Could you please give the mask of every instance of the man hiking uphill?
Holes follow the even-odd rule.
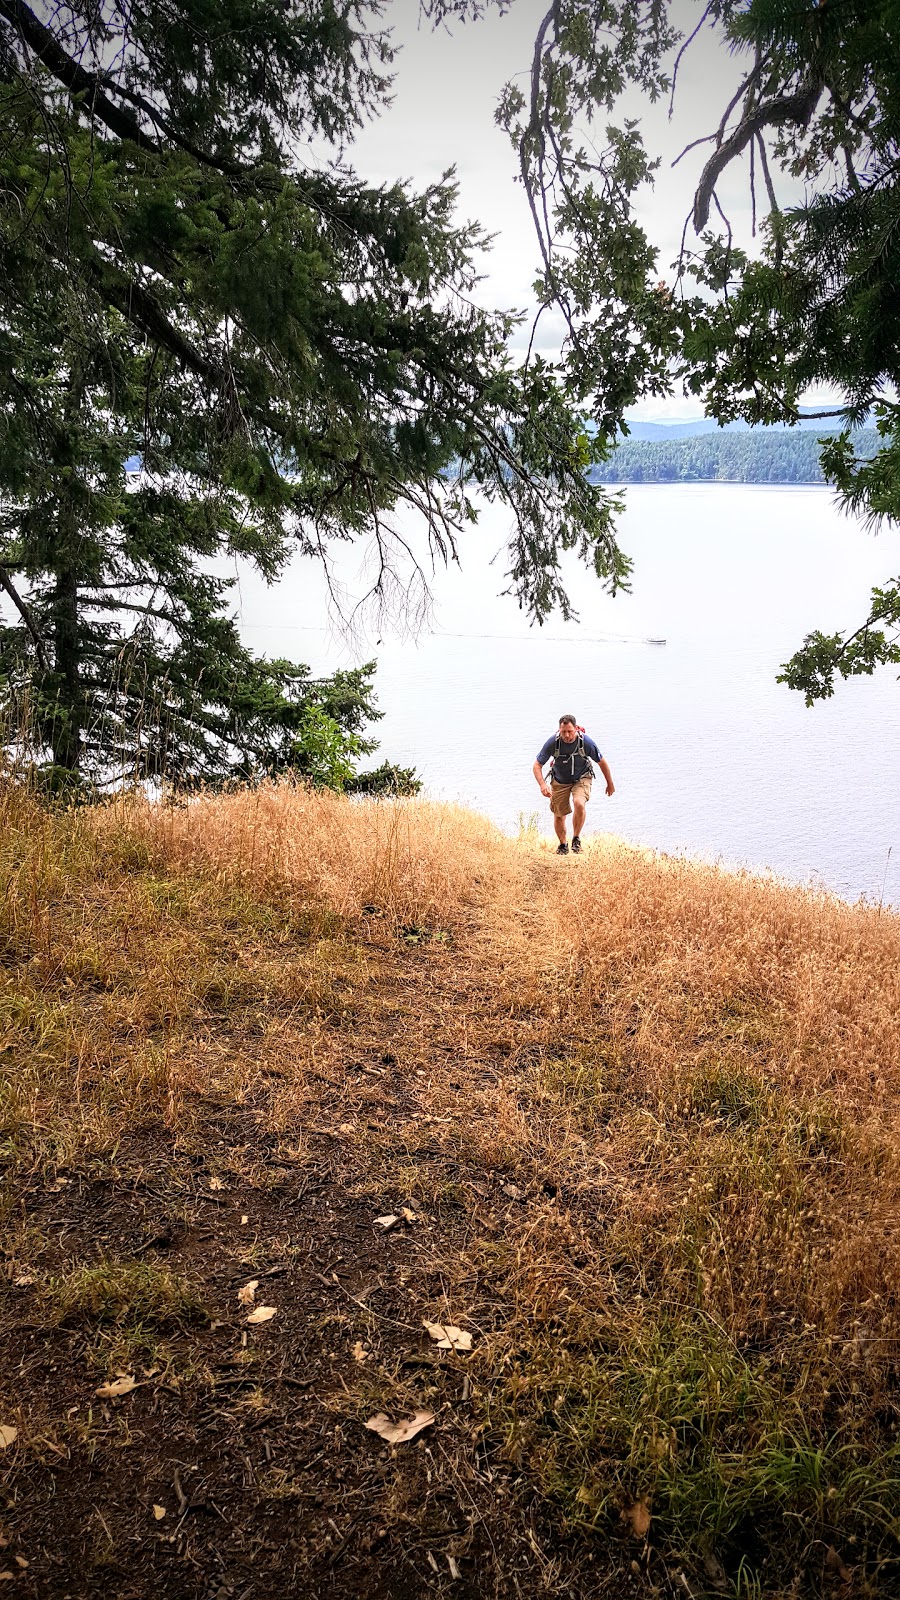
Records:
[[[543,795],[550,799],[555,831],[558,839],[557,855],[568,855],[565,818],[571,810],[573,814],[572,852],[581,852],[581,834],[585,819],[585,809],[589,800],[594,773],[591,761],[596,761],[606,782],[606,794],[611,797],[615,791],[610,769],[594,742],[578,726],[574,716],[567,714],[560,718],[558,734],[551,736],[542,747],[534,763],[533,772]],[[544,774],[544,766],[552,759],[549,787]]]

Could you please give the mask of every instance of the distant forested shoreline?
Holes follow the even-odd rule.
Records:
[[[709,481],[754,484],[823,484],[825,480],[820,463],[820,441],[830,431],[824,426],[822,432],[774,430],[704,433],[696,436],[669,440],[624,440],[607,461],[591,469],[592,482],[611,484]],[[875,456],[880,440],[876,429],[864,429],[853,437],[857,455],[867,458]]]

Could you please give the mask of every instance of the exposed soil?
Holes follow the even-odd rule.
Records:
[[[405,944],[373,939],[367,953],[377,972],[367,1010],[334,1030],[327,1063],[293,1128],[274,1133],[266,1104],[228,1104],[212,1095],[191,1106],[190,1137],[149,1127],[77,1170],[35,1174],[15,1204],[17,1249],[7,1254],[0,1306],[0,1391],[5,1409],[30,1417],[31,1449],[6,1467],[0,1562],[15,1593],[32,1596],[248,1600],[290,1593],[404,1600],[428,1592],[465,1596],[599,1593],[598,1549],[562,1536],[561,1524],[485,1436],[464,1353],[438,1350],[422,1321],[453,1315],[468,1272],[466,1327],[494,1326],[508,1311],[469,1270],[473,1247],[560,1203],[554,1183],[460,1151],[467,1118],[490,1117],[491,1096],[510,1069],[510,1038],[497,1037],[492,1059],[478,1059],[455,1034],[451,1019],[469,1016],[483,977],[471,952],[424,943],[414,931]],[[84,1317],[48,1326],[44,1288],[80,1263],[163,1263],[192,1287],[207,1317],[132,1334],[131,1360],[119,1363],[139,1384],[121,1399],[99,1399],[95,1390],[117,1370],[109,1355],[123,1327]],[[411,1441],[391,1447],[363,1425],[388,1396],[393,1420],[423,1408],[435,1422]],[[604,1562],[603,1585],[624,1594],[635,1586],[635,1547],[624,1537]],[[276,1306],[272,1321],[250,1327],[237,1290],[258,1279],[255,1303]],[[430,1066],[436,1064],[457,1111],[437,1116]],[[227,1050],[229,1021],[203,1018],[205,1036]]]

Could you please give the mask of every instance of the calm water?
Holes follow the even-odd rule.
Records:
[[[511,598],[497,598],[502,582],[504,519],[490,510],[463,557],[463,570],[437,573],[431,626],[414,641],[375,627],[352,645],[328,624],[325,586],[313,565],[298,562],[274,592],[242,574],[240,613],[247,642],[260,652],[290,655],[323,672],[377,655],[381,755],[417,768],[430,794],[472,805],[512,832],[535,811],[549,834],[549,815],[529,769],[537,750],[564,710],[574,711],[610,761],[618,792],[608,801],[597,784],[588,815],[588,832],[604,830],[670,851],[774,870],[796,881],[822,883],[844,895],[900,902],[900,687],[891,671],[840,685],[833,700],[812,709],[774,680],[779,666],[814,626],[837,631],[862,620],[870,587],[897,570],[896,541],[889,535],[873,540],[835,510],[828,490],[680,484],[629,488],[620,538],[635,561],[634,594],[611,601],[574,564],[568,570],[581,622],[529,630]],[[338,574],[351,591],[360,591],[357,551]]]

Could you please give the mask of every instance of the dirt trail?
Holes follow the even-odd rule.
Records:
[[[466,1355],[438,1349],[422,1321],[460,1322],[478,1343],[508,1313],[483,1273],[483,1258],[533,1209],[556,1205],[555,1188],[521,1166],[522,1127],[513,1084],[528,1031],[500,1011],[497,957],[477,916],[466,939],[442,941],[413,929],[398,942],[372,921],[358,944],[366,971],[338,1015],[318,1018],[312,1066],[302,1070],[302,1094],[291,1069],[291,1020],[286,1016],[282,1073],[235,1105],[211,1090],[194,1100],[189,1135],[150,1126],[66,1170],[36,1173],[12,1201],[0,1307],[0,1422],[18,1418],[22,1447],[0,1456],[0,1566],[22,1596],[253,1600],[287,1593],[401,1599],[429,1592],[468,1596],[598,1592],[583,1550],[559,1546],[558,1529],[484,1433]],[[413,1441],[391,1448],[362,1424],[383,1409],[395,1419],[430,1411],[436,1420]],[[94,1300],[47,1316],[46,1291],[79,1268],[94,1273]],[[234,1046],[227,1012],[197,1019],[211,1058],[221,1061]],[[188,1283],[200,1309],[159,1303],[160,1282]],[[273,1319],[251,1326],[238,1292],[255,1279],[255,1304],[275,1307]],[[119,1399],[95,1392],[118,1370],[138,1385]],[[516,915],[523,916],[543,880],[531,866]]]

